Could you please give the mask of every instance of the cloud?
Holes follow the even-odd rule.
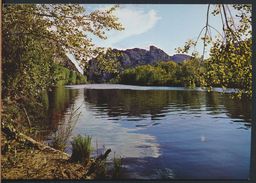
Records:
[[[137,7],[140,5],[120,5],[120,6],[114,13],[114,15],[118,17],[125,30],[121,31],[115,31],[113,30],[106,33],[108,38],[107,40],[103,40],[98,38],[96,38],[96,36],[91,35],[94,42],[98,46],[105,47],[120,48],[122,49],[122,46],[120,47],[121,41],[125,39],[133,36],[142,34],[152,29],[161,18],[157,13],[156,11],[152,9],[148,10],[143,9],[144,6]],[[85,6],[86,9],[90,11],[99,10],[103,10],[108,9],[114,5],[98,5],[96,6],[92,5],[90,6]],[[73,62],[80,73],[83,73],[83,71],[79,65],[77,60],[75,59],[73,55],[69,53],[67,55],[72,62]]]
[[[104,41],[100,42],[101,46],[110,47],[112,47],[117,43],[123,40],[132,36],[143,34],[151,29],[156,25],[157,21],[161,19],[161,18],[157,13],[156,11],[152,9],[147,11],[146,11],[141,8],[136,7],[134,6],[122,5],[116,10],[117,11],[113,14],[117,16],[125,29],[126,30],[120,31],[111,31],[107,33],[108,39]]]

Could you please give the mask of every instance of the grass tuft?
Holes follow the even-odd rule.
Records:
[[[122,163],[122,158],[121,157],[119,158],[114,157],[113,162],[113,178],[116,179],[121,178]]]
[[[76,162],[85,163],[86,165],[89,161],[90,155],[93,149],[92,150],[91,141],[91,137],[89,136],[83,136],[79,135],[75,137],[71,143],[72,145],[72,150],[71,161]]]

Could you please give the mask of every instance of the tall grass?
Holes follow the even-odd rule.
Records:
[[[83,136],[79,135],[75,137],[71,143],[72,145],[72,150],[71,161],[76,162],[85,163],[86,165],[89,161],[90,155],[93,149],[92,150],[91,141],[91,137],[89,136]]]
[[[114,155],[113,164],[113,176],[111,176],[115,179],[121,178],[122,165],[123,161],[122,163],[122,158],[120,157],[121,158],[116,158]]]
[[[68,140],[71,135],[72,132],[75,125],[78,120],[79,116],[80,116],[81,112],[79,112],[79,110],[81,106],[76,109],[75,109],[74,105],[72,105],[70,110],[69,117],[64,121],[62,125],[60,125],[58,130],[57,131],[54,135],[51,142],[51,146],[56,149],[63,151],[65,150],[67,143]]]

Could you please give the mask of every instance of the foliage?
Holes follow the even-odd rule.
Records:
[[[120,78],[120,83],[128,84],[143,85],[178,86],[193,87],[201,85],[199,81],[200,79],[200,73],[204,70],[203,66],[200,66],[198,59],[194,59],[186,61],[180,64],[176,64],[176,63],[171,61],[165,62],[160,62],[155,65],[145,65],[136,67],[132,69],[128,69],[121,73]]]
[[[252,48],[252,24],[251,26],[252,18],[252,5],[244,4],[225,5],[221,4],[219,5],[215,5],[215,9],[210,13],[214,16],[218,16],[222,19],[223,31],[224,36],[216,29],[209,24],[209,4],[208,8],[206,26],[201,31],[198,37],[198,39],[205,28],[205,33],[203,37],[201,37],[204,43],[204,48],[202,57],[206,67],[206,71],[201,78],[201,85],[211,88],[213,86],[218,85],[224,88],[230,87],[238,89],[237,90],[236,96],[240,97],[243,96],[252,97],[252,66],[251,62]],[[194,41],[192,40],[186,42],[184,48],[178,48],[178,52],[186,52],[197,44],[198,40]],[[209,59],[205,61],[204,59],[205,46],[211,46]],[[218,35],[214,40],[209,33],[210,29],[217,31]],[[234,18],[230,10],[231,8],[235,14]]]
[[[92,34],[106,40],[105,32],[112,29],[121,30],[123,29],[117,18],[113,14],[117,6],[104,10],[98,10],[88,13],[83,5],[65,4],[3,4],[3,24],[2,28],[3,44],[2,65],[3,63],[2,88],[2,96],[4,99],[4,105],[8,106],[8,102],[14,102],[18,112],[22,114],[22,108],[26,108],[31,121],[39,121],[33,118],[40,118],[44,121],[43,117],[48,108],[47,101],[43,99],[42,95],[53,87],[66,84],[78,84],[86,82],[86,78],[80,74],[58,65],[58,57],[61,60],[67,57],[65,54],[69,53],[73,54],[78,61],[83,64],[87,58],[92,56],[101,51],[93,43],[87,34]],[[9,122],[26,120],[23,114],[19,120],[11,113],[5,120]],[[7,107],[2,113],[8,113]]]
[[[150,65],[143,65],[145,66],[140,66],[136,67],[133,69],[129,69],[125,70],[123,74],[121,76],[121,83],[130,84],[149,85],[162,85],[165,79],[166,73],[163,69],[159,67],[155,67]]]
[[[177,85],[179,82],[179,78],[178,80],[177,75],[180,69],[180,66],[174,62],[170,61],[168,62],[160,62],[155,66],[158,67],[159,67],[164,70],[166,74],[165,79],[164,85]]]
[[[122,30],[123,29],[117,18],[112,14],[117,7],[115,6],[106,10],[97,10],[90,13],[86,12],[84,7],[80,5],[46,4],[14,4],[12,5],[4,5],[3,10],[3,47],[5,48],[3,52],[3,66],[4,70],[3,81],[3,91],[7,96],[24,95],[35,96],[55,82],[53,74],[55,72],[53,62],[56,57],[65,53],[71,53],[75,55],[76,59],[82,63],[98,51],[86,34],[91,33],[103,39],[106,39],[105,31],[112,29]],[[69,82],[73,84],[75,76],[72,72]]]
[[[190,59],[192,60],[185,61],[182,64],[176,76],[177,76],[178,79],[180,79],[181,84],[185,86],[186,87],[192,87],[192,88],[196,86],[200,86],[200,77],[203,72],[205,69],[202,64],[201,66],[199,60],[200,59]]]
[[[252,75],[251,54],[251,40],[246,40],[248,41],[240,44],[245,44],[242,49],[239,45],[229,44],[229,46],[222,46],[216,42],[212,48],[212,55],[207,64],[207,68],[208,72],[203,75],[205,79],[205,85],[208,86],[220,85],[225,88],[236,88],[238,91],[237,95],[239,96],[243,95],[250,96],[252,95]]]
[[[107,49],[106,52],[103,52],[98,55],[95,59],[91,60],[91,62],[90,64],[94,67],[91,67],[85,68],[88,78],[94,82],[108,82],[112,79],[118,78],[121,70],[121,66],[120,57],[122,54],[121,52],[110,49]],[[91,74],[92,72],[92,76]]]
[[[87,77],[75,71],[73,71],[62,66],[56,65],[55,68],[56,69],[54,74],[56,78],[56,81],[55,86],[60,86],[68,84],[83,84],[87,83]]]
[[[75,84],[84,84],[87,83],[87,79],[86,76],[83,75],[79,73],[76,73],[76,80]],[[74,84],[75,83],[68,83],[70,84]]]
[[[2,116],[2,122],[8,124],[14,125],[20,132],[20,129],[23,133],[28,134],[34,136],[34,137],[38,135],[37,132],[36,127],[42,127],[47,121],[48,104],[44,101],[44,93],[42,93],[43,94],[37,98],[39,99],[24,97],[23,96],[22,100],[15,101],[11,101],[7,98],[3,99],[3,103],[4,103],[3,107]]]
[[[35,40],[25,37],[20,36],[19,38],[14,40],[11,38],[3,39],[3,45],[5,48],[3,51],[3,78],[2,82],[4,96],[9,96],[16,99],[22,96],[26,96],[35,97],[39,96],[41,92],[51,85],[51,72],[53,68],[51,64],[52,60],[53,59],[49,56],[53,53],[49,50],[45,50],[42,47],[46,46],[46,42],[42,40]],[[18,41],[22,44],[17,44]]]
[[[114,6],[108,9],[102,10],[96,10],[89,13],[84,6],[77,4],[17,4],[15,5],[5,5],[3,9],[5,26],[4,36],[10,36],[14,37],[22,35],[28,35],[34,38],[37,37],[41,40],[42,39],[48,40],[49,47],[56,47],[59,49],[63,49],[66,53],[70,53],[74,54],[76,59],[80,61],[85,61],[93,55],[97,49],[92,42],[91,38],[88,37],[88,34],[92,34],[102,39],[106,39],[106,32],[112,29],[123,30],[123,26],[118,22],[118,18],[113,15],[113,13],[118,6]]]
[[[83,136],[79,135],[75,137],[71,143],[72,145],[72,150],[71,161],[76,162],[78,162],[87,164],[89,160],[92,149],[91,144],[91,137],[89,136]]]

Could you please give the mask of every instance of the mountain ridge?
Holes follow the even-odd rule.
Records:
[[[122,50],[117,49],[113,49],[114,52],[120,52],[129,56],[131,61],[134,62],[138,61],[139,58],[142,61],[139,61],[143,65],[155,63],[161,61],[173,61],[177,63],[180,63],[184,61],[192,58],[192,57],[186,54],[175,54],[171,56],[169,55],[161,49],[153,45],[151,45],[148,50],[140,48],[133,48]],[[124,62],[127,62],[127,60],[124,60]]]
[[[136,67],[142,65],[153,65],[159,62],[165,62],[172,61],[178,64],[183,62],[183,61],[191,59],[192,57],[188,55],[184,54],[175,54],[171,56],[159,48],[155,46],[151,45],[148,50],[140,48],[133,48],[124,50],[114,49],[111,50],[114,54],[119,55],[114,58],[120,63],[120,65],[118,69],[120,72],[123,70]],[[95,74],[100,71],[100,65],[99,67],[100,62],[96,62],[98,57],[92,59],[88,62],[89,66],[86,73],[89,80],[95,81],[95,77],[98,77],[97,81],[98,80],[100,76]],[[107,73],[102,73],[102,80],[108,80],[111,76],[111,74]],[[113,57],[107,58],[107,56],[109,54],[105,54],[106,60],[113,60]]]

